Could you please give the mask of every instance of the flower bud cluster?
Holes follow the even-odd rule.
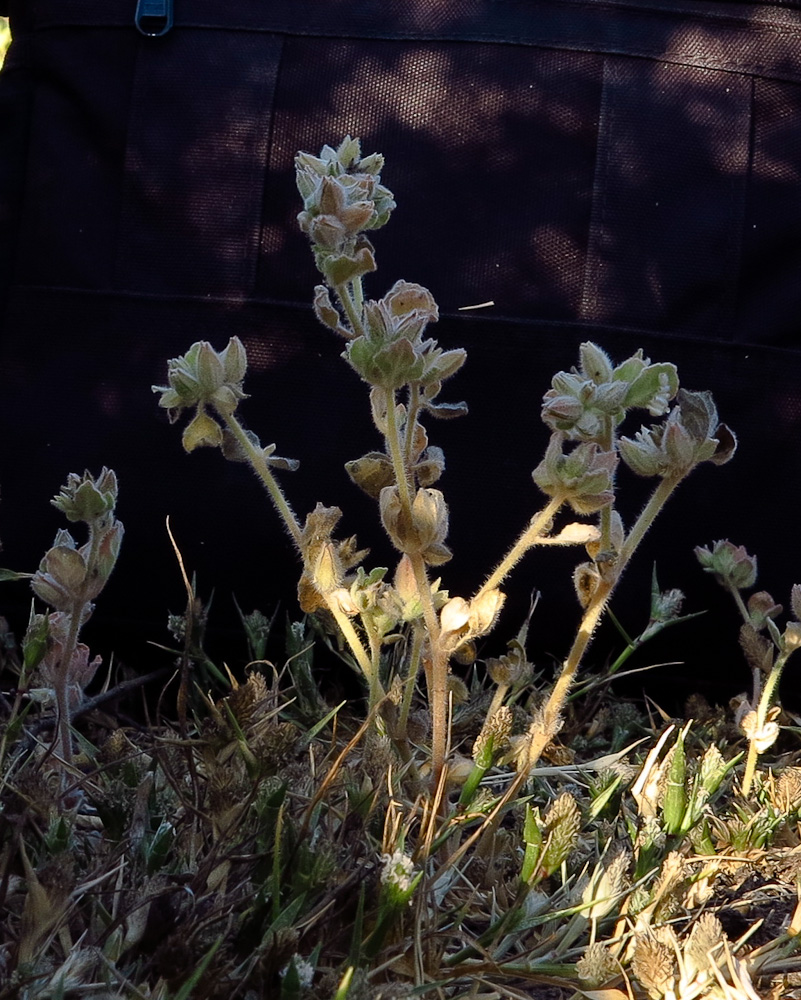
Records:
[[[93,478],[87,470],[81,477],[74,473],[69,474],[67,482],[51,503],[64,514],[70,522],[83,521],[89,523],[100,519],[113,511],[117,501],[118,486],[115,472],[104,467],[97,478]]]
[[[303,611],[311,613],[327,605],[327,599],[334,597],[344,614],[355,615],[358,610],[348,590],[346,574],[360,563],[367,554],[368,550],[357,550],[355,536],[341,541],[333,541],[332,534],[342,515],[341,509],[334,507],[326,508],[319,502],[313,511],[307,516],[300,540],[300,546],[304,567],[298,586],[299,603]]]
[[[410,518],[405,514],[397,485],[382,488],[379,499],[381,521],[391,540],[398,550],[407,554],[420,554],[429,565],[439,565],[451,559],[451,551],[443,544],[448,531],[448,508],[441,490],[426,488],[418,488],[411,505]]]
[[[636,474],[643,476],[683,476],[704,460],[720,466],[729,461],[736,450],[736,439],[728,427],[718,421],[717,411],[710,393],[679,390],[678,402],[662,424],[644,427],[632,438],[621,437],[618,448],[622,459]]]
[[[246,398],[241,386],[247,370],[247,357],[243,344],[237,337],[233,337],[222,351],[218,352],[206,341],[195,342],[183,356],[168,361],[168,387],[153,387],[153,391],[163,393],[158,404],[163,408],[167,409],[172,423],[184,407],[211,405],[218,411],[230,414],[236,410],[239,400]]]
[[[458,371],[466,359],[466,352],[462,349],[443,351],[433,339],[422,340],[428,323],[438,321],[438,308],[429,290],[415,283],[398,280],[381,300],[367,301],[364,306],[364,334],[351,340],[343,356],[367,383],[388,391],[396,390],[409,383],[425,386],[440,383]]]
[[[757,558],[749,555],[743,546],[737,546],[727,540],[714,541],[712,548],[695,547],[695,554],[703,569],[712,574],[721,585],[739,590],[751,588],[757,580]]]
[[[45,619],[47,634],[46,648],[37,666],[37,685],[29,693],[33,699],[43,701],[51,699],[61,674],[66,680],[66,690],[69,707],[73,710],[81,704],[84,689],[89,685],[102,662],[101,656],[96,656],[90,660],[90,649],[85,643],[78,642],[73,645],[70,663],[64,663],[70,628],[70,616],[60,611],[49,614]]]
[[[382,154],[372,154],[362,158],[360,140],[347,136],[336,150],[325,144],[318,157],[302,152],[297,155],[295,161],[297,186],[305,207],[298,217],[300,228],[311,237],[314,242],[324,246],[340,246],[342,241],[335,240],[334,233],[343,232],[352,236],[364,230],[380,228],[387,222],[392,211],[396,206],[391,192],[380,183],[380,172],[385,164]]]
[[[417,584],[412,563],[408,555],[404,554],[399,561],[394,575],[392,593],[392,600],[397,603],[399,621],[410,622],[423,617],[422,598],[417,588]],[[448,591],[438,589],[441,580],[437,579],[430,584],[430,594],[435,610],[441,609],[448,600]]]
[[[206,410],[207,405],[219,414],[229,416],[234,413],[240,400],[246,398],[242,385],[247,368],[247,357],[243,344],[235,336],[222,351],[218,352],[207,341],[195,342],[183,356],[168,361],[168,386],[153,386],[153,391],[160,393],[159,406],[166,409],[171,423],[176,421],[184,408],[195,407],[195,414],[183,434],[183,447],[188,453],[201,446],[219,447],[223,445],[224,439],[223,429]]]
[[[105,467],[96,479],[88,471],[81,476],[71,473],[66,484],[52,503],[72,521],[84,521],[89,528],[90,539],[80,548],[69,531],[61,529],[57,532],[53,545],[45,554],[31,581],[32,588],[38,597],[58,611],[73,612],[78,607],[82,608],[97,597],[107,582],[116,563],[124,531],[122,523],[113,517],[117,496],[117,482],[115,473]]]
[[[556,431],[551,438],[543,460],[532,473],[533,480],[541,490],[551,497],[563,496],[577,514],[591,514],[610,504],[613,499],[613,478],[618,458],[612,451],[604,451],[594,442],[583,442],[566,454],[563,450],[565,433]]]
[[[621,422],[627,410],[633,408],[647,408],[653,417],[667,413],[668,403],[678,392],[678,378],[675,366],[669,363],[653,364],[639,351],[615,368],[609,358],[597,345],[587,342],[580,347],[580,368],[557,373],[552,380],[552,388],[545,394],[542,412],[543,421],[555,431],[563,432],[569,440],[591,441],[598,438],[609,421],[616,425]]]
[[[406,615],[407,609],[396,588],[385,582],[386,568],[377,567],[367,574],[362,567],[358,568],[348,590],[341,594],[341,604],[346,613],[360,616],[363,623],[368,631],[379,640],[384,640],[400,622],[410,620]],[[335,596],[340,597],[338,590]]]
[[[336,150],[324,145],[319,157],[300,152],[295,161],[297,186],[305,207],[298,216],[299,227],[312,241],[317,265],[329,284],[336,287],[376,269],[370,242],[362,235],[365,231],[379,228],[385,224],[395,206],[392,193],[379,182],[384,160],[379,153],[362,158],[359,140],[347,136]]]

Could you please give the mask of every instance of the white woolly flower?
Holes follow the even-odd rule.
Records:
[[[651,416],[658,417],[667,413],[669,408],[669,402],[673,395],[670,384],[670,380],[666,372],[659,372],[658,379],[659,388],[652,398],[648,405],[648,410]]]
[[[381,884],[392,886],[404,893],[410,891],[414,866],[411,858],[402,852],[397,850],[390,854],[382,854],[381,859],[383,863],[383,867],[380,878]]]
[[[315,971],[312,965],[297,954],[295,954],[291,960],[278,974],[283,978],[286,976],[291,966],[294,965],[300,986],[305,989],[311,987]]]

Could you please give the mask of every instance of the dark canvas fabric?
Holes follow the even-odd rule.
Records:
[[[232,589],[247,611],[283,595],[290,609],[293,553],[253,479],[214,452],[185,457],[148,387],[164,380],[165,362],[202,337],[221,347],[234,334],[244,339],[251,361],[243,416],[262,438],[303,463],[285,484],[301,514],[319,500],[346,508],[345,531],[356,531],[387,561],[376,516],[343,475],[342,463],[376,446],[363,386],[338,357],[342,345],[316,323],[308,306],[316,276],[305,239],[296,230],[293,155],[353,133],[388,157],[384,177],[400,205],[388,228],[375,235],[380,270],[367,287],[377,297],[400,276],[430,286],[442,310],[436,335],[444,347],[466,346],[469,362],[447,393],[471,405],[467,419],[431,428],[450,462],[442,486],[451,501],[454,560],[442,573],[452,592],[470,592],[540,502],[529,476],[547,440],[538,407],[554,371],[574,364],[580,342],[592,338],[619,360],[641,345],[652,359],[676,361],[685,387],[711,390],[742,445],[730,466],[699,470],[663,516],[622,589],[622,608],[632,629],[647,612],[647,587],[654,558],[663,584],[687,589],[694,610],[711,604],[719,617],[679,645],[688,664],[669,673],[678,685],[702,685],[711,677],[743,688],[749,679],[733,648],[720,655],[716,636],[737,621],[693,562],[692,547],[726,535],[760,554],[763,584],[785,603],[798,572],[793,515],[799,493],[801,250],[801,4],[626,0],[272,0],[175,0],[173,28],[161,38],[145,38],[134,28],[135,0],[27,0],[10,6],[14,39],[0,82],[0,206],[3,315],[0,339],[0,530],[4,564],[32,569],[60,522],[46,502],[69,472],[109,465],[118,471],[127,535],[118,570],[92,621],[96,644],[118,645],[132,661],[147,661],[144,637],[163,642],[165,609],[180,610],[183,594],[163,524],[168,514],[187,563],[207,593],[213,587],[220,628],[230,616]],[[565,581],[572,558],[561,553],[527,561],[517,572],[499,642],[513,634],[533,587],[543,592],[535,650],[563,655],[577,614]],[[644,499],[640,486],[625,479],[632,517]],[[28,601],[9,590],[5,605],[20,614]],[[462,307],[491,300],[495,306],[466,313]],[[369,540],[358,520],[376,526]]]

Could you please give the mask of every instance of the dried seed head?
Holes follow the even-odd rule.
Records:
[[[713,957],[726,938],[721,922],[714,914],[705,911],[693,926],[683,952],[687,978],[691,980],[697,979],[702,981],[712,975],[716,964]]]
[[[666,837],[660,822],[655,815],[644,817],[644,818],[636,839],[636,847],[638,852],[647,851],[651,849],[662,850],[666,842]]]
[[[761,635],[751,623],[744,623],[741,627],[739,633],[739,644],[751,669],[755,669],[768,674],[773,666],[775,647],[765,636]]]
[[[582,608],[587,608],[591,602],[602,580],[601,574],[595,563],[586,562],[578,565],[573,574],[573,582],[577,597]]]
[[[670,851],[663,861],[659,877],[653,891],[653,895],[659,920],[666,920],[673,916],[679,907],[684,890],[687,876],[687,866],[681,855],[676,851]]]
[[[501,686],[513,687],[524,684],[530,680],[533,668],[532,664],[527,661],[524,648],[518,640],[513,640],[509,644],[509,652],[498,658],[491,658],[486,661],[487,670],[493,682]]]
[[[403,695],[403,683],[399,674],[395,674],[387,692],[387,696],[395,706],[399,706],[401,703]]]
[[[239,723],[244,728],[250,724],[259,708],[263,705],[267,698],[268,692],[266,681],[263,674],[254,671],[250,673],[245,684],[237,684],[226,699]]]
[[[596,867],[582,894],[582,901],[586,904],[591,904],[585,913],[588,919],[599,920],[606,916],[616,905],[620,894],[626,886],[628,880],[627,875],[631,859],[629,853],[623,848],[607,856]]]
[[[787,815],[797,811],[801,805],[801,767],[787,767],[782,772],[775,787],[775,792],[772,798],[774,807],[783,814]]]
[[[293,757],[300,738],[300,734],[296,726],[288,721],[283,722],[272,722],[264,728],[258,727],[250,746],[254,756],[263,770],[269,772],[274,772],[284,767]]]
[[[544,835],[546,845],[540,858],[540,867],[546,877],[556,871],[567,858],[576,845],[581,827],[581,816],[579,808],[573,796],[568,792],[564,792],[552,802],[544,817]]]
[[[633,973],[653,1000],[662,1000],[672,987],[675,977],[675,960],[673,950],[650,934],[638,934],[635,939],[635,949],[631,965]]]
[[[619,964],[604,943],[597,941],[587,947],[583,956],[577,963],[576,970],[581,983],[592,989],[598,989],[616,977],[620,970]]]
[[[510,708],[504,705],[499,708],[485,723],[474,744],[472,753],[473,759],[477,765],[486,768],[491,766],[495,757],[508,746],[512,730],[513,718]]]

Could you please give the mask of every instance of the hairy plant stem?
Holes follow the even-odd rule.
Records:
[[[412,452],[414,441],[414,431],[417,424],[417,417],[420,407],[420,386],[416,383],[411,383],[409,389],[405,434],[405,438],[403,448],[403,455],[404,461],[407,467],[411,465],[412,459]]]
[[[243,450],[249,463],[260,479],[267,490],[275,508],[282,519],[299,552],[303,551],[301,546],[302,530],[300,524],[286,499],[280,486],[272,473],[261,449],[253,443],[235,416],[223,410],[217,409],[216,411]]]
[[[759,694],[759,700],[755,707],[757,716],[754,737],[758,736],[765,724],[770,704],[789,654],[779,654],[768,676],[765,686]],[[742,796],[747,797],[750,793],[760,753],[757,747],[757,739],[749,737],[749,746],[741,786]],[[746,624],[750,623],[751,618],[740,591],[730,580],[724,579],[723,585],[733,599],[743,620]],[[756,699],[759,689],[760,674],[755,670],[754,698]]]
[[[420,598],[429,639],[431,661],[430,669],[426,671],[428,692],[432,723],[432,745],[431,749],[432,789],[436,789],[441,779],[445,764],[448,730],[447,693],[447,657],[441,648],[439,622],[434,606],[427,574],[422,556],[418,555],[410,557]]]
[[[303,557],[302,544],[302,531],[299,521],[289,505],[260,448],[254,445],[235,416],[219,409],[217,412],[242,448],[251,466],[266,488],[276,509],[283,521],[299,552]],[[383,695],[378,682],[377,671],[373,671],[371,660],[351,622],[330,595],[323,595],[326,605],[338,624],[350,648],[370,686],[371,705]]]
[[[546,747],[558,729],[559,719],[578,668],[613,591],[633,553],[674,489],[690,470],[663,479],[655,489],[625,541],[614,565],[613,574],[607,580],[602,579],[582,618],[577,634],[559,677],[542,711],[541,724],[531,735],[525,758],[518,763],[518,774],[487,818],[483,827],[458,849],[451,863],[463,854],[468,844],[480,838],[476,850],[480,855],[490,850],[506,804],[511,801],[523,787]]]
[[[72,753],[71,724],[68,688],[70,677],[70,671],[77,649],[79,633],[83,622],[84,613],[89,601],[86,595],[86,582],[80,587],[69,612],[69,628],[59,664],[55,673],[55,690],[57,714],[54,747],[58,747],[59,755],[65,764],[69,765]],[[89,547],[86,563],[86,580],[92,580],[97,570],[97,557],[102,534],[95,523],[89,521],[87,525],[89,537],[88,541]],[[62,786],[67,778],[62,772]]]
[[[745,768],[742,781],[742,794],[746,798],[750,793],[760,751],[757,745],[758,737],[766,723],[769,710],[783,670],[791,651],[779,654],[768,676],[756,707],[756,725],[754,733],[755,738],[749,738],[749,745]]]
[[[371,670],[368,677],[369,687],[369,695],[368,706],[370,710],[384,695],[384,691],[380,681],[380,661],[381,641],[373,629],[365,628],[369,641]]]
[[[622,546],[618,557],[617,564],[620,568],[618,577],[669,498],[675,489],[692,469],[687,469],[663,478],[654,490],[634,525],[629,532]]]
[[[528,770],[534,767],[548,743],[557,730],[560,716],[584,654],[598,625],[612,593],[634,552],[677,485],[684,477],[684,473],[662,479],[653,492],[646,505],[625,540],[615,562],[608,570],[608,576],[601,579],[583,615],[577,634],[557,680],[543,709],[543,729],[533,734],[527,753]]]
[[[424,630],[417,621],[413,624],[412,639],[412,645],[409,660],[409,668],[404,684],[403,696],[398,721],[398,729],[404,739],[407,735],[407,725],[421,660],[422,649],[424,637]]]
[[[746,605],[743,599],[739,589],[728,580],[724,580],[724,585],[734,600],[739,612],[745,623],[750,623],[751,619]]]
[[[410,526],[412,522],[412,513],[411,509],[412,501],[408,472],[400,439],[396,410],[396,394],[394,390],[387,392],[387,427],[386,438],[400,499],[403,515]]]
[[[611,533],[612,517],[614,509],[614,500],[600,511],[600,528],[601,532],[600,551],[608,551],[611,547]],[[603,451],[614,451],[614,429],[611,416],[605,416],[603,430],[599,444]],[[611,486],[614,492],[614,481]]]
[[[348,283],[344,283],[339,285],[334,286],[334,291],[343,308],[352,331],[355,336],[363,336],[365,331],[361,313],[361,307],[355,303],[348,287]],[[359,281],[357,297],[361,300],[361,282]]]
[[[363,306],[363,287],[361,275],[360,276],[352,280],[351,284],[353,293],[352,299],[357,312],[361,317]]]
[[[74,602],[70,613],[70,626],[62,657],[56,673],[55,688],[57,714],[56,723],[56,732],[54,745],[59,747],[58,753],[65,765],[69,765],[72,753],[72,747],[70,727],[70,713],[68,691],[69,670],[77,647],[77,643],[83,609],[86,602],[80,598]],[[62,773],[62,784],[66,778]]]
[[[473,600],[478,600],[486,593],[497,587],[526,553],[548,529],[553,518],[565,501],[565,497],[560,494],[551,499],[541,511],[533,517],[529,524],[494,571],[488,578],[476,594]]]
[[[333,616],[352,652],[369,686],[369,703],[372,708],[384,694],[380,684],[377,670],[373,671],[373,664],[360,638],[348,616],[342,611],[337,602],[330,594],[323,595],[327,607]]]
[[[413,571],[417,590],[429,639],[430,657],[430,666],[426,673],[427,685],[432,722],[432,745],[431,750],[432,788],[436,789],[444,769],[447,743],[447,658],[441,648],[439,622],[434,605],[425,561],[419,551],[408,554]],[[396,396],[394,391],[387,393],[387,429],[386,438],[396,480],[403,518],[410,526],[413,522],[411,489],[399,433],[396,411]]]

